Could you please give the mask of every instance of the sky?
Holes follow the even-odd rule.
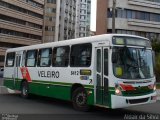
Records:
[[[91,31],[96,31],[96,6],[97,0],[91,0],[91,28],[90,26]]]

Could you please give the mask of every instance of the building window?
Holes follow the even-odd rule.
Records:
[[[36,13],[26,9],[22,8],[18,6],[13,5],[9,3],[2,1],[0,1],[0,6],[3,6],[10,9],[21,12],[22,13],[24,13],[35,17],[42,18],[43,18],[43,15]],[[31,0],[29,0],[29,1],[30,1]]]
[[[146,12],[145,15],[145,20],[150,21],[150,14]]]
[[[130,18],[135,19],[136,19],[136,11],[132,11],[132,17]]]
[[[56,4],[56,0],[47,0],[47,3],[51,3]]]
[[[25,1],[34,7],[38,7],[43,8],[43,5],[40,4],[32,0],[25,0]]]
[[[46,8],[46,13],[56,13],[56,9],[54,8],[48,8],[50,7]]]
[[[57,17],[45,16],[45,19],[51,22],[55,22],[56,18]]]
[[[127,10],[127,18],[130,18],[128,19],[132,18],[132,11],[131,10]]]
[[[160,0],[147,0],[147,1],[160,3]]]
[[[142,11],[131,10],[127,9],[116,9],[116,17],[121,18],[135,19],[149,21],[160,22],[160,14],[155,13],[151,13]],[[108,17],[111,18],[112,16],[112,10],[111,12],[109,8],[108,11]]]
[[[55,26],[46,26],[45,29],[45,31],[55,31]]]
[[[70,62],[71,67],[89,67],[91,64],[91,60],[92,46],[90,43],[87,44],[73,45],[71,49],[71,57],[70,55],[71,64]]]
[[[15,18],[10,17],[5,15],[0,14],[0,19],[2,20],[9,21],[10,22],[19,24],[24,25],[31,27],[38,28],[38,29],[42,29],[42,25],[34,24],[36,23],[26,22],[26,21]]]
[[[19,32],[11,30],[0,28],[0,33],[5,34],[16,36],[28,38],[41,40],[42,38],[43,37],[31,34]]]

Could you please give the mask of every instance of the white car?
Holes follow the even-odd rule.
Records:
[[[4,77],[3,76],[4,69],[2,68],[0,68],[0,78]]]

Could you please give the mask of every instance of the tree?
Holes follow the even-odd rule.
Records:
[[[156,78],[157,82],[160,82],[160,38],[153,38],[152,41],[152,47],[155,52],[155,70]]]
[[[156,54],[159,54],[160,52],[160,38],[154,38],[150,41],[152,41],[152,47]]]

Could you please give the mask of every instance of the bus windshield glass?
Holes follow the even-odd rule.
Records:
[[[116,77],[123,79],[146,79],[154,77],[153,64],[152,54],[152,50],[146,49],[147,48],[142,48],[124,47],[113,47],[112,60],[113,68],[113,72]]]

